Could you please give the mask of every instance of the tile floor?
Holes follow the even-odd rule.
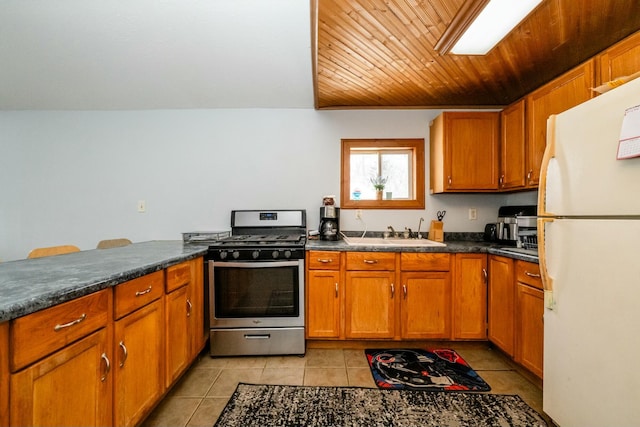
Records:
[[[211,358],[204,352],[180,381],[144,422],[143,427],[166,426],[201,426],[212,427],[239,382],[269,384],[347,386],[375,387],[364,353],[364,348],[420,348],[453,348],[469,363],[492,388],[492,393],[509,394],[518,394],[532,407],[542,414],[542,392],[539,386],[523,377],[502,354],[485,343],[447,343],[435,345],[431,343],[387,343],[377,346],[381,343],[346,343],[328,345],[335,348],[324,348],[327,344],[309,345],[305,356],[234,357],[222,358]]]

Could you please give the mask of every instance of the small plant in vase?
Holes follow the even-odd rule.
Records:
[[[374,177],[370,178],[370,181],[373,185],[376,191],[376,199],[378,200],[382,200],[382,196],[388,177],[376,176],[378,177]]]

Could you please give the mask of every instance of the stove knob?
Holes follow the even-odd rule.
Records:
[[[292,254],[290,250],[285,250],[284,254],[285,258],[288,258],[286,259],[290,258]]]
[[[252,257],[253,259],[257,259],[259,256],[260,252],[257,250],[256,250],[252,252]]]
[[[227,252],[223,251],[220,251],[219,255],[220,259],[224,260],[225,259],[227,258]]]
[[[275,250],[272,253],[272,258],[276,259],[279,258],[279,251]]]
[[[240,257],[240,253],[237,251],[233,251],[232,255],[234,259],[238,259]]]

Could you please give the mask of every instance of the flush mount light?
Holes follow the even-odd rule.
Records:
[[[543,0],[467,0],[434,48],[442,54],[449,52],[460,55],[483,55],[487,53],[532,11]]]

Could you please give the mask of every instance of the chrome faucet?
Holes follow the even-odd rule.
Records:
[[[421,236],[420,231],[421,225],[424,220],[425,219],[421,217],[419,221],[419,224],[417,233],[416,237],[419,239],[421,239]]]
[[[397,234],[392,226],[391,225],[386,228],[391,231],[392,237],[397,237]]]

